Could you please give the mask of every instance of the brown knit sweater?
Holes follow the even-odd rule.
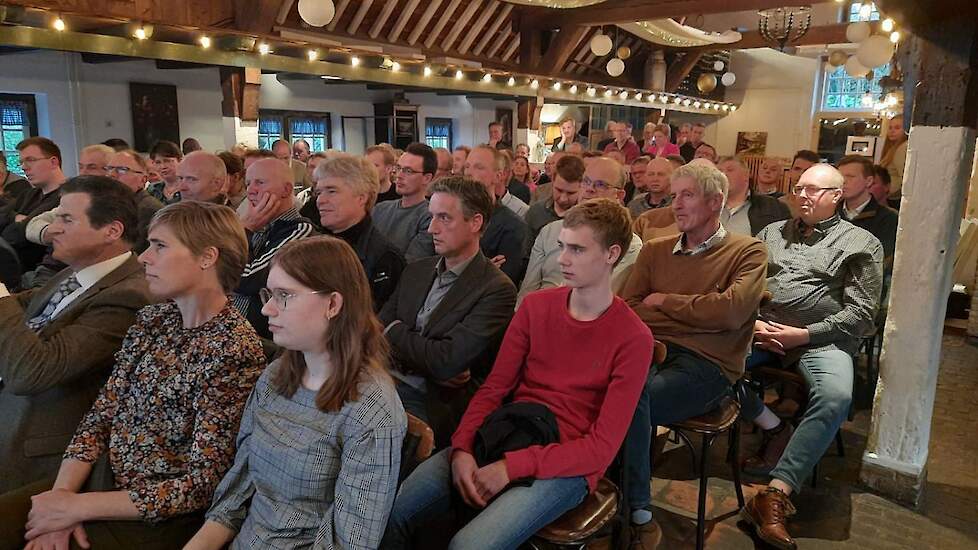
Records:
[[[647,242],[640,253],[622,293],[625,300],[651,329],[656,338],[682,346],[719,365],[732,383],[743,375],[746,356],[751,344],[754,323],[766,281],[767,253],[763,243],[754,238],[728,233],[727,237],[716,246],[700,254],[689,256],[672,254],[679,236],[664,237]],[[648,307],[641,301],[651,293],[662,293],[667,295],[661,307]]]

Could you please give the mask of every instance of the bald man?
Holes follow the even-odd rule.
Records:
[[[185,156],[176,169],[178,189],[182,200],[191,200],[226,205],[227,201],[226,192],[228,175],[226,167],[221,158],[214,154],[202,151],[196,151]]]
[[[238,286],[232,294],[233,304],[248,320],[262,338],[271,339],[267,319],[261,312],[262,304],[259,298],[259,292],[266,284],[271,261],[277,251],[288,242],[310,236],[316,231],[313,223],[300,215],[293,200],[293,175],[290,167],[278,159],[264,158],[253,163],[246,172],[247,208],[242,218],[249,241],[249,257]]]
[[[796,363],[809,388],[809,404],[797,428],[779,419],[750,391],[742,392],[742,417],[756,422],[765,432],[764,443],[759,453],[745,462],[745,470],[771,475],[771,483],[746,503],[744,514],[762,540],[779,548],[795,548],[795,542],[786,530],[786,510],[793,510],[788,496],[797,491],[833,441],[850,408],[853,380],[853,358],[863,337],[873,331],[882,288],[884,250],[879,240],[869,232],[841,219],[837,209],[843,198],[844,176],[833,166],[818,164],[805,171],[794,188],[800,218],[771,224],[756,235],[768,249],[767,287],[773,295],[762,307],[754,328],[754,348],[748,366],[774,361],[785,365]]]

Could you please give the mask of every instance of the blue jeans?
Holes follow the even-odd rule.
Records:
[[[542,528],[582,502],[589,492],[587,481],[582,477],[535,480],[530,487],[515,486],[505,489],[482,511],[453,537],[448,547],[452,550],[485,549],[515,549]],[[453,492],[449,447],[434,455],[419,466],[404,482],[398,492],[381,547],[387,549],[412,548],[411,540],[416,531],[432,520],[451,517],[453,506],[458,501]]]
[[[652,468],[650,453],[653,426],[662,426],[703,414],[715,408],[723,398],[731,393],[731,384],[717,365],[684,348],[669,344],[666,361],[651,369],[630,426],[625,440],[627,496],[630,509],[635,510],[644,508],[651,504],[650,480]]]
[[[799,492],[805,480],[834,440],[836,434],[847,417],[852,397],[853,379],[853,360],[849,354],[841,350],[833,349],[816,352],[807,352],[799,359],[799,369],[809,387],[809,403],[805,414],[790,440],[771,476],[788,484],[795,492]]]

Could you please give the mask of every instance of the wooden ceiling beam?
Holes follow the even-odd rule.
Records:
[[[501,56],[501,60],[505,62],[511,62],[510,58],[514,56],[518,50],[520,45],[521,37],[518,35],[516,35],[514,40]]]
[[[373,0],[360,0],[360,5],[349,25],[347,29],[348,34],[352,35],[356,35],[361,24],[373,3]]]
[[[387,37],[389,43],[390,42],[395,43],[399,41],[401,33],[420,3],[420,0],[409,0],[408,2],[401,11],[395,23]]]
[[[335,7],[335,11],[333,19],[328,23],[326,28],[331,32],[335,30],[344,14],[350,3],[350,0],[339,0]]]
[[[278,13],[275,19],[276,23],[280,25],[286,21],[291,10],[295,3],[295,0],[283,0],[279,8]]]
[[[442,50],[450,51],[461,32],[465,29],[468,23],[482,4],[482,0],[468,0],[468,4],[463,11],[460,17],[455,22],[452,28],[442,43]]]
[[[494,37],[503,23],[510,14],[512,12],[513,4],[505,3],[490,27],[482,36],[474,49],[472,53],[476,55],[480,55],[488,44],[490,40]]]
[[[272,30],[281,5],[281,0],[233,0],[235,27],[239,30],[251,33],[266,34]]]
[[[486,56],[490,58],[494,58],[503,45],[507,43],[507,41],[516,33],[510,32],[504,32],[506,33],[501,33],[496,41],[486,54]]]
[[[572,26],[561,28],[552,41],[543,56],[540,66],[536,70],[543,73],[549,73],[557,71],[563,68],[571,57],[577,47],[589,32],[591,27],[583,26]],[[540,32],[538,31],[528,31],[531,32]]]
[[[668,68],[665,91],[670,93],[674,93],[682,82],[689,74],[703,56],[703,52],[689,52],[679,61],[674,63]]]
[[[431,48],[434,44],[441,33],[450,20],[452,16],[460,4],[462,0],[451,0],[449,5],[442,13],[436,24],[429,34],[425,39],[423,43],[426,48]]]
[[[489,0],[477,19],[475,21],[470,29],[468,29],[466,35],[456,50],[461,54],[466,54],[476,38],[483,35],[487,31],[485,27],[489,19],[493,14],[500,3],[493,0]]]
[[[620,0],[615,2],[607,2],[579,8],[560,10],[535,7],[519,8],[526,16],[522,21],[528,26],[539,28],[563,28],[570,25],[606,25],[656,19],[679,17],[691,15],[702,15],[782,7],[786,0]],[[802,1],[797,4],[809,4],[814,3]]]
[[[417,24],[409,35],[408,40],[408,44],[415,45],[423,32],[424,32],[434,15],[443,2],[443,0],[432,0],[428,5]]]
[[[373,23],[368,33],[368,36],[373,39],[377,38],[386,24],[392,14],[394,9],[398,6],[399,0],[386,0],[386,2],[380,13]]]

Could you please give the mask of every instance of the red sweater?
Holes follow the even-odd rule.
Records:
[[[531,447],[505,454],[508,476],[513,480],[524,478],[542,479],[585,476],[592,490],[615,456],[624,439],[646,380],[652,357],[653,339],[650,330],[620,298],[615,297],[612,306],[596,320],[584,322],[573,319],[567,309],[570,287],[558,287],[532,293],[523,301],[508,329],[491,373],[472,399],[452,440],[453,448],[471,453],[475,433],[488,415],[498,409],[510,393],[514,402],[534,402],[546,405],[555,415],[560,432],[560,443]]]

